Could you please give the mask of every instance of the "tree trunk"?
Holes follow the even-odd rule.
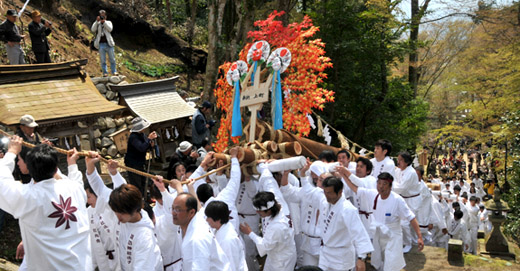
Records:
[[[204,87],[202,99],[207,100],[214,99],[213,90],[216,80],[218,72],[217,49],[218,34],[217,33],[217,12],[218,4],[219,0],[211,0],[207,2],[209,11],[208,16],[208,54],[206,67],[206,71],[204,83]]]
[[[167,13],[168,17],[168,22],[169,26],[172,26],[173,22],[171,11],[170,2],[170,0],[165,0],[166,4]]]
[[[190,60],[193,46],[193,39],[196,21],[197,9],[198,0],[191,0],[190,13],[190,19],[188,25],[188,33],[187,37],[190,50]],[[189,92],[191,88],[191,79],[193,71],[190,69],[188,69],[187,78],[187,89],[185,89]]]
[[[417,45],[419,30],[419,23],[420,19],[419,14],[419,5],[418,0],[411,0],[411,18],[410,37],[409,42],[410,46],[409,63],[409,83],[412,89],[414,94],[415,99],[417,95],[418,77],[418,62],[417,64],[418,58]]]

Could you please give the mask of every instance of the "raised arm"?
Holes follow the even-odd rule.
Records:
[[[0,208],[17,218],[25,212],[27,208],[32,208],[27,203],[23,196],[23,184],[20,182],[16,182],[12,174],[12,169],[7,165],[14,164],[14,160],[22,148],[22,139],[17,136],[13,136],[9,144],[8,151],[0,163]],[[4,159],[10,159],[13,161],[7,163]]]
[[[235,148],[230,149],[231,161],[231,168],[230,179],[226,187],[217,195],[216,199],[224,202],[230,206],[234,206],[236,201],[237,196],[240,188],[241,172],[240,165],[237,158],[238,151],[238,147],[233,147]]]
[[[190,177],[192,179],[198,178],[206,173],[209,167],[209,164],[213,162],[214,158],[214,156],[213,158],[214,152],[209,152],[204,158],[204,159],[200,165]],[[196,181],[193,185],[195,191],[197,190],[198,186],[206,182],[204,178],[201,179]]]
[[[119,165],[119,164],[117,161],[113,160],[109,160],[108,167],[109,173],[113,183],[113,187],[114,189],[122,185],[127,183],[125,179],[122,176],[117,169]]]
[[[107,187],[106,186],[101,178],[98,173],[95,165],[100,159],[98,152],[89,152],[89,155],[85,159],[87,169],[87,173],[86,175],[90,185],[95,194],[99,197],[103,197],[107,202],[109,199],[109,197],[112,190]]]
[[[358,188],[350,179],[349,177],[353,176],[351,172],[346,168],[341,166],[337,166],[339,167],[336,167],[336,170],[339,175],[346,184],[353,192],[357,194]]]
[[[71,180],[79,183],[83,186],[83,175],[79,170],[77,165],[77,161],[79,157],[79,153],[77,152],[76,148],[74,148],[67,153],[68,173],[67,177]]]

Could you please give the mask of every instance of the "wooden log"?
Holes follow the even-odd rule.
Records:
[[[280,153],[284,153],[291,157],[294,156],[298,156],[302,154],[302,148],[300,143],[295,141],[296,142],[287,142],[281,143],[277,146],[279,146],[278,151]]]
[[[257,121],[256,126],[255,139],[261,142],[268,141],[274,141],[279,144],[285,142],[297,142],[301,144],[302,150],[301,154],[307,157],[317,159],[320,153],[324,150],[330,150],[337,154],[337,152],[342,149],[321,143],[320,143],[307,138],[299,137],[283,129],[279,130],[274,130],[268,123],[261,121]],[[246,138],[248,135],[248,129],[247,129],[250,124],[247,124],[245,128]]]

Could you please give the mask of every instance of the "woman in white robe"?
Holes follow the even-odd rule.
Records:
[[[262,217],[262,225],[263,237],[256,235],[247,224],[241,224],[240,229],[243,233],[248,235],[256,244],[260,256],[268,255],[264,267],[265,271],[293,271],[296,263],[296,249],[294,239],[293,231],[286,216],[283,213],[281,205],[276,201],[275,196],[272,192],[260,192],[253,198],[253,204],[257,210],[258,214]]]

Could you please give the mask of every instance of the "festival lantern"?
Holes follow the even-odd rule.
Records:
[[[228,84],[234,87],[233,101],[232,128],[232,137],[238,136],[242,136],[242,124],[240,110],[240,82],[243,80],[247,73],[248,68],[247,64],[243,61],[240,60],[233,63],[226,76]]]

